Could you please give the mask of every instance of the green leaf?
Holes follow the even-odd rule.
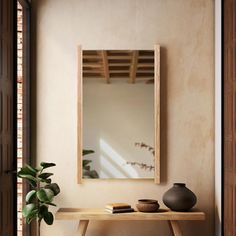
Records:
[[[33,187],[36,187],[37,185],[37,180],[34,176],[20,173],[19,172],[18,177],[23,178],[28,180]]]
[[[46,179],[54,174],[52,173],[40,173],[42,174],[38,175],[39,178]]]
[[[42,165],[43,169],[44,169],[55,166],[57,165],[54,163],[41,162],[40,165],[41,167]]]
[[[91,160],[83,160],[83,167],[85,167],[93,161]]]
[[[31,186],[36,188],[37,187],[37,183],[34,181],[28,179],[28,183],[29,182]]]
[[[50,189],[40,189],[36,194],[38,199],[42,202],[51,202],[53,200],[54,194],[52,190]]]
[[[31,180],[37,182],[37,179],[33,176],[29,174],[21,174],[20,172],[19,177]]]
[[[83,177],[86,178],[99,178],[99,177],[98,173],[94,170],[91,171],[83,170]]]
[[[57,205],[53,203],[47,202],[46,204],[53,206],[55,206],[56,208]]]
[[[37,218],[38,214],[38,209],[36,208],[33,210],[32,211],[26,218],[27,224],[30,224],[32,220]]]
[[[54,195],[55,196],[59,194],[60,193],[60,189],[58,185],[56,183],[52,183],[52,184],[47,185],[43,188],[50,189],[53,191]]]
[[[22,213],[24,217],[26,217],[30,216],[33,212],[35,210],[36,206],[34,203],[29,203],[31,204],[27,204],[23,209]]]
[[[93,170],[89,172],[90,177],[93,178],[99,178],[99,177],[98,173],[94,170]]]
[[[83,169],[89,171],[90,171],[91,167],[89,166],[83,166]]]
[[[26,198],[25,198],[27,203],[33,202],[31,201],[35,198],[36,194],[36,191],[35,190],[31,190],[31,191],[27,193]]]
[[[20,178],[22,175],[32,175],[34,177],[36,176],[37,170],[36,170],[32,167],[28,165],[25,165],[27,166],[21,168],[20,171],[19,170],[17,174]]]
[[[47,223],[45,224],[52,225],[53,224],[54,218],[52,213],[50,212],[48,212],[48,213],[44,215],[44,221]]]
[[[40,179],[40,183],[41,182],[45,183],[50,184],[52,180],[50,179]]]
[[[41,221],[44,217],[44,215],[48,213],[48,207],[44,205],[40,205],[39,208],[39,212],[38,216]]]
[[[94,151],[92,150],[83,150],[83,156],[94,153]]]
[[[38,171],[37,169],[31,166],[26,164],[26,166],[24,167],[28,168],[28,169],[36,174]]]

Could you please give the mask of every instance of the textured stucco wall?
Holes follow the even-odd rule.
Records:
[[[214,236],[214,222],[214,71],[213,60],[214,52],[213,41],[214,19],[213,15],[214,5],[214,0],[105,0],[41,0],[37,2],[36,21],[37,45],[36,120],[36,148],[37,160],[52,161],[57,163],[54,180],[60,184],[62,192],[57,198],[57,204],[61,207],[103,207],[105,203],[113,201],[123,201],[133,204],[140,198],[154,198],[160,200],[164,192],[175,182],[185,182],[198,195],[198,202],[197,207],[204,210],[207,214],[206,222],[182,222],[182,228],[186,235],[197,236]],[[162,181],[161,185],[155,185],[152,180],[134,181],[91,181],[82,185],[76,185],[76,109],[77,45],[81,43],[84,49],[151,49],[156,42],[162,46],[161,53],[161,96],[162,100],[161,121],[161,161]],[[105,222],[92,222],[88,230],[88,235],[113,236],[170,235],[166,222]],[[42,236],[56,236],[73,235],[76,228],[76,222],[56,222],[50,227],[42,226]]]

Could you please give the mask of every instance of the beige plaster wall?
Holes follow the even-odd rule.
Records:
[[[36,21],[37,44],[36,121],[36,153],[38,162],[43,160],[57,163],[54,180],[60,184],[62,192],[56,201],[59,207],[103,207],[105,203],[113,201],[123,201],[133,204],[140,198],[154,198],[161,201],[163,193],[175,182],[185,182],[198,196],[198,207],[207,213],[207,220],[203,222],[194,222],[182,223],[182,227],[186,235],[197,236],[213,236],[214,222],[214,93],[213,50],[213,16],[214,4],[213,0],[99,0],[41,0],[37,2]],[[162,128],[161,132],[162,140],[161,146],[162,150],[161,158],[162,184],[157,186],[150,180],[140,181],[91,181],[81,185],[77,185],[76,180],[76,93],[77,61],[76,48],[78,44],[82,44],[85,49],[151,49],[156,42],[162,46],[161,53],[161,68]],[[161,235],[170,236],[169,230],[165,222],[105,222],[92,222],[88,230],[88,236],[94,235],[99,236]],[[42,236],[58,235],[56,236],[73,235],[76,228],[76,222],[60,222],[56,221],[53,226],[48,227],[43,224],[42,229]]]

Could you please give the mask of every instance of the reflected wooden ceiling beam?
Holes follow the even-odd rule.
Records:
[[[87,77],[97,76],[102,77],[106,83],[111,83],[111,78],[116,77],[123,77],[121,78],[127,77],[129,83],[137,83],[137,78],[146,76],[149,77],[153,77],[154,71],[154,54],[152,50],[107,50],[91,50],[83,52],[83,76]]]
[[[131,56],[127,55],[110,55],[109,54],[108,59],[119,60],[130,60]]]
[[[136,50],[135,49],[132,53],[132,59],[130,67],[130,71],[129,76],[130,74],[129,82],[131,83],[135,83],[136,78],[136,74],[138,61],[138,56],[139,52]]]
[[[143,55],[139,56],[139,59],[154,59],[154,56],[152,55]]]
[[[111,70],[111,73],[129,73],[129,71],[127,68],[126,70],[124,69],[121,70],[121,69],[117,70]]]
[[[107,52],[106,50],[102,50],[101,52],[103,64],[104,75],[105,77],[106,83],[110,83],[110,77],[109,68],[108,61]]]
[[[112,63],[112,62],[108,64],[111,66],[115,66],[113,67],[118,66],[125,66],[129,67],[130,66],[130,62],[122,63],[124,62],[120,62]]]
[[[139,63],[138,66],[139,69],[141,67],[146,68],[150,68],[148,67],[154,68],[154,63]]]
[[[85,70],[87,69],[83,70],[84,75],[85,74],[90,73],[96,73],[94,74],[99,73],[101,74],[102,71],[100,70]]]
[[[101,68],[103,65],[99,63],[83,63],[83,67],[94,68]]]
[[[83,59],[100,59],[100,56],[98,55],[85,55],[87,54],[83,55]]]

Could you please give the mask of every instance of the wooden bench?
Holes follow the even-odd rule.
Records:
[[[111,220],[114,221],[123,221],[146,220],[151,221],[156,220],[164,220],[168,221],[171,231],[174,236],[184,236],[180,228],[178,221],[200,220],[205,220],[205,213],[197,211],[183,212],[175,212],[167,210],[161,210],[155,213],[144,213],[138,212],[126,213],[114,214],[108,213],[103,209],[96,209],[74,208],[61,208],[57,211],[55,216],[56,220],[73,220],[80,221],[78,227],[77,231],[75,235],[78,236],[85,236],[86,231],[90,220],[103,221]]]

